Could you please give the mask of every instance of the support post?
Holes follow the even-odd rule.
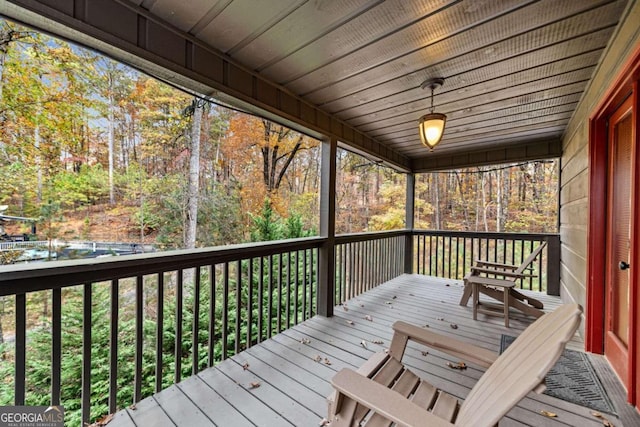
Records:
[[[321,153],[321,177],[320,200],[320,236],[326,239],[324,243],[319,250],[318,269],[318,314],[330,318],[333,314],[335,286],[335,213],[336,209],[335,200],[337,140],[333,137],[322,142]]]
[[[406,199],[405,204],[406,208],[405,219],[405,227],[407,231],[405,235],[404,271],[405,274],[413,274],[413,236],[414,222],[415,200],[415,174],[411,173],[408,173],[406,179]]]
[[[558,296],[560,295],[560,235],[554,235],[547,237],[547,294]]]

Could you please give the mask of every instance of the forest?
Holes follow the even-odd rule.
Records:
[[[4,214],[37,219],[37,240],[77,240],[149,243],[159,250],[203,247],[317,235],[319,219],[320,149],[317,140],[269,120],[245,113],[201,94],[190,93],[102,55],[5,20],[0,20],[0,205],[8,206]],[[415,228],[470,231],[557,232],[558,162],[553,160],[416,174]],[[336,206],[337,234],[405,228],[405,174],[340,148],[337,161]],[[51,320],[47,293],[29,295],[29,404],[47,404],[48,335]],[[64,403],[72,425],[78,425],[81,308],[81,289],[65,289],[64,335]],[[0,378],[0,405],[12,403],[12,363],[13,297],[0,297]],[[96,360],[101,360],[108,350],[105,305],[94,309]],[[96,361],[94,393],[105,410],[103,390],[109,379]],[[9,221],[1,224],[8,235],[30,233],[27,224]],[[133,328],[129,311],[122,309],[122,333]],[[130,384],[122,380],[122,405],[130,401]],[[93,300],[108,298],[103,287],[95,287]],[[17,255],[1,252],[2,264],[15,262]],[[124,361],[131,356],[132,343],[120,347]],[[153,335],[153,314],[149,316],[144,332]],[[171,338],[174,326],[168,325],[165,333]]]

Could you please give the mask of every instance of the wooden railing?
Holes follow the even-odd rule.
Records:
[[[82,408],[76,424],[91,422],[99,416],[132,404],[249,347],[318,313],[319,282],[319,248],[328,243],[323,237],[104,258],[0,266],[0,296],[13,305],[15,341],[0,346],[5,364],[13,362],[13,401],[0,404],[45,404],[33,397],[37,394],[49,396],[48,404]],[[557,235],[442,232],[400,230],[396,231],[336,236],[335,241],[335,291],[330,297],[334,303],[341,303],[405,272],[459,279],[467,272],[473,258],[489,258],[516,263],[541,241],[547,241],[547,250],[536,266],[541,282],[529,286],[552,293],[559,263]],[[28,351],[35,345],[45,346],[51,350],[39,364],[50,364],[44,386],[31,380],[33,354]],[[78,361],[77,383],[81,383],[81,396],[70,395],[63,379],[63,368],[74,355]],[[108,383],[96,384],[97,370],[108,372]],[[65,320],[71,311],[79,313],[76,319]]]
[[[80,418],[71,423],[80,425],[138,401],[247,348],[316,314],[318,249],[324,241],[321,237],[264,243],[106,258],[3,266],[0,275],[0,293],[15,310],[15,344],[4,343],[3,363],[14,363],[14,400],[3,404],[28,405],[43,404],[35,395],[50,394],[50,404],[81,408]],[[50,359],[35,361],[41,366],[49,363],[50,376],[44,385],[34,383],[29,377],[34,361],[26,358],[35,344],[50,347]],[[77,353],[81,353],[81,396],[65,395],[70,386],[63,381],[63,363],[68,363]],[[108,371],[108,384],[97,385],[92,377],[97,370]],[[71,311],[81,313],[75,320],[67,318]],[[34,301],[44,301],[45,313]],[[81,348],[73,348],[72,342],[81,343]]]
[[[480,259],[518,265],[543,241],[548,244],[531,266],[531,274],[537,276],[518,281],[519,288],[546,292],[551,295],[559,295],[559,257],[560,242],[558,234],[547,234],[476,232],[437,231],[415,230],[413,234],[413,271],[420,274],[460,280],[469,272],[471,266],[475,260]]]
[[[398,231],[342,235],[336,237],[335,264],[336,271],[334,303],[341,303],[404,273],[405,251],[405,240],[409,234],[406,230]]]

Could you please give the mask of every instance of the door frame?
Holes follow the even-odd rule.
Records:
[[[606,264],[600,248],[606,247],[607,194],[608,190],[609,149],[607,123],[609,117],[628,96],[632,97],[633,120],[632,143],[632,205],[630,230],[631,236],[630,261],[631,267],[629,280],[630,292],[629,371],[625,381],[629,386],[627,393],[627,401],[637,406],[640,391],[637,384],[640,361],[640,316],[638,312],[640,308],[640,224],[640,188],[640,149],[638,141],[638,135],[640,128],[640,98],[638,92],[640,88],[640,47],[639,45],[604,94],[589,119],[589,214],[587,236],[587,274],[585,347],[587,351],[602,354],[604,350],[605,316],[605,292]]]

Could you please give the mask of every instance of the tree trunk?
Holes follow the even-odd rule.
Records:
[[[114,77],[111,72],[108,76],[109,80],[109,94],[108,117],[108,165],[109,187],[109,201],[111,205],[115,205],[114,178],[113,180],[114,164],[114,134],[115,130],[114,117],[114,97],[113,93],[114,87]]]
[[[185,248],[190,249],[195,248],[197,225],[198,201],[200,166],[200,149],[201,129],[204,106],[203,102],[194,98],[193,105],[193,112],[191,124],[191,147],[189,167],[188,198],[188,206],[186,223]]]
[[[433,176],[434,202],[434,215],[435,213],[434,220],[435,230],[441,230],[441,217],[440,204],[439,173],[433,173],[432,176]]]

